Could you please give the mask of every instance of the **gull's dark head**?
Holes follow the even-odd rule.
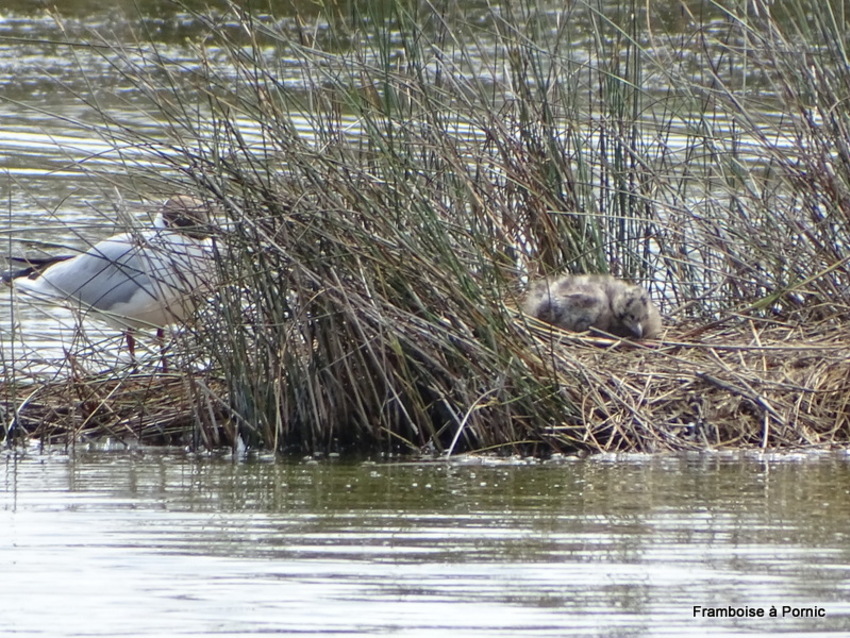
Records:
[[[183,195],[176,195],[168,199],[160,208],[155,225],[174,231],[195,239],[204,239],[212,235],[211,205],[195,197]]]

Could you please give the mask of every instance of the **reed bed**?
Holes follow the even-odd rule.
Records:
[[[171,376],[141,373],[119,377],[115,375],[66,378],[50,382],[30,383],[4,388],[4,401],[0,403],[7,426],[8,443],[31,438],[46,444],[73,448],[82,443],[110,440],[119,444],[177,445],[198,449],[215,449],[232,445],[236,440],[225,403],[221,398],[215,382],[184,374]]]
[[[663,340],[640,343],[571,334],[517,315],[514,321],[527,379],[501,380],[505,392],[533,382],[536,401],[565,407],[560,411],[550,410],[547,419],[521,412],[524,398],[516,393],[509,440],[495,439],[490,425],[506,408],[496,402],[498,391],[480,393],[462,416],[446,412],[448,425],[443,430],[429,429],[430,439],[414,439],[417,433],[397,425],[394,431],[357,434],[396,441],[387,450],[449,454],[484,449],[545,456],[554,453],[637,451],[647,452],[747,448],[822,449],[846,445],[850,426],[850,339],[831,328],[745,320],[739,326],[712,329],[698,336],[669,329]],[[205,374],[163,375],[154,371],[117,378],[113,375],[22,385],[3,407],[7,418],[14,413],[14,434],[74,447],[79,441],[110,439],[118,441],[214,448],[240,446],[240,423],[243,437],[255,429],[231,409],[234,402],[224,383]],[[368,450],[355,441],[345,443],[341,431],[339,439],[329,447],[294,446],[288,438],[289,451]]]
[[[215,201],[228,218],[218,242],[221,285],[192,330],[192,342],[210,368],[162,385],[170,412],[134,383],[95,379],[89,399],[70,381],[53,390],[77,406],[93,405],[109,433],[125,430],[135,437],[161,423],[167,432],[208,445],[242,443],[287,452],[348,451],[452,454],[469,450],[527,454],[613,450],[675,450],[730,446],[799,447],[848,444],[847,304],[850,171],[845,104],[850,88],[843,53],[845,17],[828,11],[807,12],[803,1],[776,7],[756,1],[732,10],[709,3],[577,3],[541,11],[537,5],[506,3],[468,18],[450,8],[423,4],[315,5],[277,21],[230,6],[224,16],[189,12],[203,36],[192,70],[146,46],[105,48],[167,129],[167,138],[153,140],[105,109],[91,131],[157,160],[156,171],[128,151],[127,166],[153,191],[187,190]],[[518,313],[529,279],[562,271],[608,272],[648,287],[669,326],[661,342],[614,342],[560,332]],[[94,420],[78,407],[62,431],[78,433]],[[62,421],[66,416],[29,402],[36,421]],[[120,409],[109,408],[106,398],[121,395]]]

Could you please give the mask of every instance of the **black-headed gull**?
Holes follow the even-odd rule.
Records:
[[[603,274],[565,275],[552,280],[541,280],[532,285],[523,307],[527,314],[567,330],[579,332],[594,328],[620,337],[653,338],[660,334],[662,327],[660,314],[645,289]]]
[[[202,201],[188,196],[173,196],[162,206],[150,230],[122,233],[100,241],[86,251],[71,257],[58,257],[3,276],[7,280],[13,280],[17,289],[36,300],[62,304],[84,315],[91,315],[125,332],[130,355],[135,356],[135,341],[132,333],[134,329],[155,328],[159,339],[163,338],[163,328],[169,324],[183,322],[197,306],[199,294],[208,289],[215,272],[210,234],[210,207]]]

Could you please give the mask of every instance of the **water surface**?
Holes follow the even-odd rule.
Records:
[[[542,463],[514,461],[419,463],[237,461],[146,449],[130,452],[4,453],[0,483],[0,556],[3,633],[15,635],[121,636],[298,634],[303,635],[423,635],[493,636],[636,635],[818,633],[846,634],[850,627],[850,546],[846,524],[850,514],[850,466],[846,455],[811,457],[660,457],[626,456]],[[822,610],[823,618],[694,619],[693,605],[771,610],[771,606]]]

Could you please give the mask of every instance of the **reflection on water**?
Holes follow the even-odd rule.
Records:
[[[130,453],[4,454],[0,498],[3,630],[19,635],[239,635],[261,633],[435,635],[449,630],[457,635],[644,635],[788,631],[844,633],[850,626],[850,551],[845,524],[850,516],[850,467],[846,456],[783,459],[703,457],[677,458],[616,457],[554,463],[381,464],[332,462],[241,462],[146,450]],[[770,609],[771,605],[824,610],[821,618],[738,619],[693,618],[693,606]]]

